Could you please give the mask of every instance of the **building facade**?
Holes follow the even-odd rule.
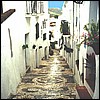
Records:
[[[61,48],[60,53],[63,57],[64,56],[71,69],[73,70],[75,78],[77,85],[81,86],[85,86],[87,90],[93,99],[99,99],[99,55],[95,55],[95,54],[94,50],[86,45],[82,44],[79,50],[76,46],[81,40],[82,42],[81,36],[84,31],[83,27],[93,19],[97,23],[99,19],[99,1],[85,1],[81,2],[65,1],[64,2],[62,9],[62,15],[58,17],[58,19],[53,19],[50,20],[48,12],[48,1],[2,1],[1,18],[1,99],[5,99],[9,98],[10,94],[16,94],[16,90],[18,85],[21,81],[21,79],[25,74],[26,72],[35,68],[38,68],[41,62],[41,59],[48,59],[49,55],[49,49],[51,40],[49,38],[50,33],[48,32],[54,30],[56,34],[55,35],[55,40],[60,41],[61,39],[62,43],[62,44],[58,43]],[[61,22],[67,22],[66,26],[68,26],[69,30],[70,31],[64,30],[70,33],[68,34],[62,34],[65,33],[60,31],[60,26]],[[88,64],[92,65],[93,68],[89,68],[87,64],[86,66],[87,60],[86,62],[87,57],[91,62]],[[50,23],[52,22],[56,22],[56,27],[51,27],[50,29]],[[80,98],[78,94],[77,96],[78,100]],[[67,51],[65,48],[67,45]],[[56,45],[57,47],[55,48],[60,48]],[[63,36],[63,38],[60,37]]]
[[[67,21],[70,22],[70,40],[67,36],[66,34],[65,38],[66,36],[65,41],[66,45],[69,46],[69,44],[72,49],[73,47],[73,53],[66,53],[63,49],[63,54],[67,60],[70,66],[73,70],[75,77],[76,83],[80,85],[81,86],[85,86],[89,93],[93,99],[98,99],[99,97],[99,88],[98,90],[99,84],[99,69],[98,64],[99,66],[98,58],[99,60],[99,55],[93,55],[91,54],[95,54],[93,49],[89,47],[86,45],[82,44],[79,50],[76,45],[81,41],[82,41],[81,38],[82,34],[84,31],[83,26],[84,28],[84,25],[92,21],[92,18],[96,24],[99,20],[99,2],[97,1],[82,1],[84,2],[79,1],[79,3],[77,2],[69,1],[65,1],[62,9],[63,11],[62,18]],[[92,56],[91,62],[93,62],[88,64],[92,65],[90,68],[85,66],[88,66],[87,63],[86,59],[90,60],[88,57],[87,59],[87,55],[91,58]],[[93,69],[92,67],[93,66]]]
[[[40,61],[43,57],[46,59],[48,59],[49,51],[49,32],[48,28],[49,26],[48,17],[49,19],[48,10],[48,1],[2,1],[2,11],[1,16],[4,16],[1,18],[5,18],[7,15],[7,17],[6,19],[2,21],[1,26],[1,68],[1,98],[3,99],[7,99],[10,95],[11,93],[14,94],[16,93],[16,89],[18,85],[21,81],[21,77],[23,77],[28,70],[32,70],[34,68],[39,67]],[[9,15],[9,12],[12,12],[13,9],[14,11],[9,17],[7,14]]]

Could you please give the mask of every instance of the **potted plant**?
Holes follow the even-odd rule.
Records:
[[[95,23],[92,19],[92,22],[85,25],[84,24],[84,28],[82,29],[86,30],[87,33],[83,33],[82,37],[84,38],[78,45],[77,43],[77,47],[80,47],[82,43],[86,44],[87,46],[91,46],[94,50],[96,54],[99,54],[99,20],[98,23]]]

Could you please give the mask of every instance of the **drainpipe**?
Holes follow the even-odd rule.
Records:
[[[78,12],[79,10],[79,14],[78,17],[79,15],[78,21],[79,19],[79,27],[78,40],[79,43],[80,39],[80,3],[79,5],[79,9]],[[77,49],[77,59],[79,59],[79,49]]]
[[[74,46],[74,40],[73,42],[74,36],[74,0],[73,3],[73,31],[72,44],[72,49]],[[73,57],[74,59],[74,52],[72,56],[72,60],[73,68],[74,66],[75,68],[74,63]],[[75,69],[74,67],[73,72],[75,75]]]

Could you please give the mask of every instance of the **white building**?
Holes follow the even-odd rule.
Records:
[[[70,45],[71,48],[73,48],[73,53],[67,53],[64,51],[63,50],[63,54],[67,60],[70,67],[72,68],[75,75],[75,79],[77,84],[79,84],[79,86],[85,86],[89,93],[93,99],[99,99],[99,88],[98,90],[99,84],[99,69],[98,65],[99,63],[97,58],[99,58],[100,57],[95,55],[96,61],[96,63],[95,70],[91,72],[91,69],[86,68],[84,63],[86,63],[87,54],[90,54],[94,52],[93,49],[90,48],[86,46],[82,45],[81,44],[80,50],[77,49],[76,44],[78,44],[81,40],[80,36],[81,36],[84,30],[83,29],[84,25],[90,22],[93,18],[94,22],[98,22],[99,18],[99,2],[97,1],[83,1],[82,4],[77,4],[76,2],[70,1],[65,1],[62,10],[63,10],[62,13],[63,18],[69,22],[70,22],[70,39],[67,37],[65,37],[64,41],[68,47]],[[93,76],[94,71],[95,73],[95,79],[93,79],[92,74]],[[77,61],[79,61],[79,65],[77,67],[76,62]],[[94,82],[96,84],[92,85],[90,84]],[[88,82],[88,78],[90,80],[91,82]],[[91,73],[92,75],[89,77],[89,76]],[[81,2],[80,0],[79,2]],[[92,76],[92,80],[91,79]]]
[[[26,72],[35,68],[38,67],[42,58],[48,59],[49,53],[50,40],[49,39],[49,31],[52,30],[49,26],[49,21],[50,23],[48,12],[48,1],[2,1],[1,20],[1,99],[6,99],[10,96],[11,92],[12,94],[16,94],[16,90],[18,85],[21,81],[21,79]],[[96,61],[96,65],[94,65],[94,70],[92,70],[86,67],[87,66],[83,63],[86,63],[87,54],[90,54],[94,52],[92,48],[90,48],[85,45],[81,45],[80,50],[76,48],[76,44],[80,42],[81,40],[80,36],[84,30],[83,31],[83,26],[89,22],[91,22],[92,18],[96,23],[99,19],[99,1],[83,1],[82,4],[77,4],[76,2],[70,1],[65,1],[62,10],[63,15],[59,17],[60,21],[56,20],[56,26],[57,26],[55,31],[59,33],[60,24],[59,24],[61,20],[65,20],[69,22],[70,28],[70,35],[63,35],[64,39],[64,44],[73,49],[73,53],[69,53],[64,50],[64,45],[62,50],[61,51],[61,55],[65,57],[69,65],[69,66],[73,71],[75,76],[75,80],[78,85],[81,86],[85,86],[90,95],[91,95],[92,99],[99,99],[99,63],[98,58],[99,60],[99,55],[95,55]],[[54,41],[60,38],[56,33],[55,36],[56,37]],[[76,61],[80,61],[77,67]],[[90,83],[94,83],[91,87]],[[77,96],[77,98],[81,98],[79,97]],[[94,60],[93,63],[94,64]]]
[[[44,56],[47,60],[49,53],[49,32],[48,28],[49,26],[48,17],[49,19],[48,10],[48,1],[6,1],[2,1],[2,5],[3,11],[1,14],[1,98],[3,99],[7,99],[11,93],[16,94],[16,88],[20,82],[21,81],[21,77],[30,69],[31,70],[34,68],[39,67],[40,61]],[[37,21],[40,24],[37,24],[36,26]],[[36,27],[37,25],[37,30],[36,32]],[[39,33],[38,31],[39,29]]]
[[[54,18],[53,16],[53,18],[49,18],[49,23],[50,23],[49,27],[49,31],[51,31],[53,36],[53,38],[52,36],[50,42],[56,42],[55,45],[55,49],[59,49],[60,47],[60,42],[59,44],[61,36],[62,35],[60,31],[60,27],[61,21],[59,19],[59,15],[58,18]]]

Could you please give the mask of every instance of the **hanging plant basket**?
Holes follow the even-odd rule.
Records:
[[[96,55],[99,55],[99,42],[94,42],[94,43],[90,45],[93,49],[94,50]]]

